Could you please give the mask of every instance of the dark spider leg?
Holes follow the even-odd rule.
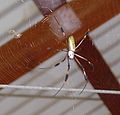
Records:
[[[41,69],[50,69],[58,66],[65,61],[66,57],[65,55],[65,58],[59,62],[54,65],[49,67],[44,67],[46,68],[42,67],[44,68],[38,68]]]
[[[76,63],[77,62],[78,63],[82,70],[84,75],[84,78],[86,82],[83,88],[79,94],[79,95],[83,92],[86,87],[88,82],[88,78],[84,68],[75,56]]]
[[[89,33],[89,28],[88,31],[84,34],[83,38],[78,44],[75,49],[75,50],[81,45],[88,35]]]
[[[82,56],[79,55],[75,53],[75,57],[76,55],[77,57],[82,59],[88,63],[92,68],[94,71],[94,67],[93,63],[92,63],[87,59]]]
[[[59,22],[56,16],[54,16],[54,17],[56,21],[60,27],[61,33],[62,31],[63,36],[67,36],[66,35],[63,28]]]
[[[61,87],[60,88],[54,95],[55,96],[59,93],[64,86],[67,81],[69,76],[70,64],[69,58],[67,56],[68,64],[67,72],[65,78],[65,79]]]

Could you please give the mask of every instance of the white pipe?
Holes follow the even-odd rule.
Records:
[[[48,91],[58,91],[59,89],[60,88],[50,87],[46,87],[34,86],[30,86],[16,85],[12,85],[0,84],[0,88],[7,88],[14,89],[29,90],[33,90]],[[92,93],[107,94],[115,94],[120,95],[120,91],[114,90],[107,90],[93,89],[85,89],[84,92],[87,93]],[[67,88],[62,88],[61,92],[62,91],[69,92],[79,92],[83,90],[83,89],[68,88],[66,89]]]

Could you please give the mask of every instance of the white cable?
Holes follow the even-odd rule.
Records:
[[[10,85],[0,84],[0,88],[8,88],[15,89],[30,90],[34,90],[49,91],[58,91],[59,89],[60,88],[48,87],[44,87],[34,86],[30,86],[16,85]],[[92,89],[85,89],[84,92],[88,93],[92,93],[107,94],[116,94],[120,95],[120,91],[114,90],[106,90]],[[72,88],[68,89],[70,88],[65,89],[67,88],[62,88],[61,92],[62,91],[71,92],[79,92],[83,90],[84,89],[76,89]]]

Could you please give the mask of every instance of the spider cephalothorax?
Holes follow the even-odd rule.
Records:
[[[91,66],[93,67],[91,68],[94,68],[93,64],[88,60],[82,56],[76,53],[76,49],[78,49],[86,38],[87,38],[88,34],[88,32],[86,32],[82,39],[78,44],[76,47],[75,42],[75,38],[73,36],[69,36],[67,40],[68,48],[65,50],[61,50],[64,51],[67,53],[65,57],[62,61],[57,63],[58,64],[53,65],[52,67],[54,67],[58,66],[67,59],[68,63],[67,71],[66,74],[65,79],[62,85],[59,90],[54,94],[57,95],[63,87],[67,80],[68,80],[70,68],[71,67],[70,62],[70,60],[74,60],[78,63],[82,70],[84,75],[85,81],[86,79],[86,83],[83,88],[83,90],[79,93],[82,93],[86,86],[88,81],[86,72],[84,68],[77,58],[79,58],[85,61]],[[51,67],[47,67],[50,68],[51,68]]]

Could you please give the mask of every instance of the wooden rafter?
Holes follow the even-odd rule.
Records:
[[[21,38],[19,39],[14,39],[9,42],[0,48],[0,82],[6,84],[10,83],[32,69],[40,63],[44,61],[54,54],[59,51],[56,49],[61,49],[65,47],[66,47],[64,41],[61,41],[57,39],[55,35],[50,31],[48,27],[48,23],[43,23],[39,22],[34,28],[34,26],[28,30],[24,32]],[[120,1],[118,0],[112,1],[114,0],[84,0],[78,1],[79,0],[70,3],[71,6],[75,11],[79,17],[82,23],[82,28],[75,33],[74,36],[76,37],[77,41],[79,41],[84,32],[88,29],[92,30],[96,28],[120,12],[120,6],[119,8]],[[108,89],[115,89],[120,90],[120,87],[117,81],[107,65],[102,58],[102,57],[99,52],[95,47],[95,45],[91,46],[90,40],[89,40],[85,42],[85,45],[83,45],[83,50],[78,52],[82,54],[86,57],[87,56],[95,65],[95,70],[92,74],[88,69],[86,69],[88,74],[89,80],[95,88]],[[120,96],[106,95],[100,95],[104,102],[107,106],[111,112],[112,114],[116,115],[120,113],[119,106],[120,108]],[[89,47],[92,53],[92,57],[90,57]],[[101,67],[103,67],[104,65],[104,71],[101,72]],[[87,68],[86,64],[82,64]],[[97,62],[98,59],[101,63]]]

